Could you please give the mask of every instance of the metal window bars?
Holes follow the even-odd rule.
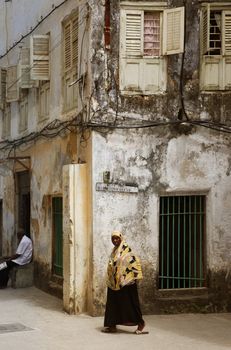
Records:
[[[196,288],[205,286],[204,260],[205,232],[205,196],[201,195],[194,195],[190,196],[178,196],[160,197],[160,217],[159,264],[159,289],[188,288]]]

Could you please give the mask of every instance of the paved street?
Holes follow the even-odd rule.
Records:
[[[231,345],[231,314],[212,314],[208,315],[190,314],[185,315],[145,316],[147,325],[148,335],[136,335],[132,333],[135,328],[131,327],[120,327],[120,332],[116,334],[105,334],[100,332],[103,321],[103,317],[98,317],[94,318],[86,315],[75,316],[71,316],[63,312],[61,300],[42,292],[35,287],[24,289],[12,289],[0,290],[0,313],[1,317],[0,326],[0,349],[16,350],[20,349],[29,350],[63,350],[68,349],[91,350],[118,350],[116,349],[125,350],[150,350],[155,349],[162,350],[185,350],[198,349],[202,350],[207,349],[213,350],[230,349]]]

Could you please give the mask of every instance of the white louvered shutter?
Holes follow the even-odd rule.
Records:
[[[31,79],[34,80],[48,80],[50,79],[49,58],[49,45],[50,39],[49,35],[33,35],[35,36],[31,36],[30,57],[31,75]]]
[[[69,23],[65,25],[64,30],[64,71],[69,71],[67,70],[71,69],[72,62],[71,55],[71,24],[69,21]]]
[[[226,89],[230,90],[231,88],[231,11],[224,11],[223,14],[223,57],[223,79],[224,89]]]
[[[3,109],[5,105],[6,97],[6,69],[2,68],[0,68],[0,108],[2,108]]]
[[[224,11],[223,16],[223,39],[224,37],[223,46],[223,55],[227,56],[231,56],[231,11]]]
[[[6,100],[7,102],[11,102],[18,101],[19,97],[19,93],[18,72],[18,67],[16,64],[15,66],[11,66],[7,68],[6,83]]]
[[[176,8],[165,10],[164,9],[163,18],[163,54],[166,55],[181,53],[184,51],[184,20],[185,22],[184,13],[184,7],[178,7],[180,8]]]
[[[141,57],[143,53],[143,11],[133,10],[122,10],[121,13],[121,53],[123,57]]]
[[[20,88],[25,89],[33,87],[34,83],[35,82],[31,80],[30,67],[30,50],[31,49],[25,47],[21,48],[19,67],[20,85]]]
[[[142,91],[142,83],[141,79],[142,75],[142,66],[143,44],[143,12],[138,10],[121,10],[120,33],[120,87],[121,91],[131,93],[136,93]]]
[[[210,6],[211,5],[207,4],[206,8],[203,9],[201,13],[201,38],[200,36],[201,44],[201,51],[202,55],[206,54],[209,50],[209,42],[210,24]]]
[[[78,63],[78,17],[75,17],[72,21],[72,66],[77,69]]]

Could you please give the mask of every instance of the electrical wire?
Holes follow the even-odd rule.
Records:
[[[4,57],[12,50],[23,40],[34,32],[42,22],[50,16],[53,12],[59,8],[65,3],[70,0],[64,0],[63,2],[53,8],[48,14],[43,17],[42,18],[27,34],[23,35],[21,35],[21,38],[19,40],[15,41],[13,45],[8,49],[6,51],[4,54],[0,55],[0,59],[2,59]]]
[[[23,145],[24,146],[39,139],[50,139],[72,132],[80,133],[82,143],[88,140],[83,136],[86,131],[90,134],[92,130],[103,133],[107,130],[111,130],[122,129],[126,130],[131,129],[158,128],[163,127],[180,126],[202,127],[217,132],[231,134],[231,127],[222,123],[218,123],[210,121],[192,120],[183,121],[177,120],[149,121],[145,121],[134,119],[125,118],[119,119],[119,104],[118,106],[119,94],[117,84],[114,74],[111,68],[107,68],[110,73],[110,77],[114,82],[116,90],[116,107],[115,118],[113,122],[97,122],[93,120],[106,111],[108,111],[108,106],[94,110],[91,103],[93,96],[96,91],[96,87],[93,88],[89,100],[88,115],[91,116],[91,120],[83,121],[83,111],[74,116],[71,120],[65,121],[60,121],[58,118],[52,121],[39,131],[33,132],[18,139],[10,140],[4,140],[0,142],[0,151],[4,151],[8,150],[10,155],[13,149],[14,151]],[[184,56],[182,57],[181,78],[183,78]],[[97,81],[101,79],[106,69],[99,73]],[[182,99],[182,104],[184,108],[183,93],[183,84],[181,85]]]
[[[27,74],[35,67],[36,63],[32,63],[28,68],[27,72],[22,74],[14,81],[13,81],[11,85],[7,87],[7,91],[8,91],[16,84],[20,81],[23,76]],[[63,35],[63,38],[58,41],[49,51],[49,55],[58,47],[63,43],[65,39]],[[81,18],[81,22],[78,21],[77,24],[78,26],[82,24],[87,17],[88,16],[86,13],[85,17]],[[73,31],[72,29],[70,33],[74,32]],[[84,8],[82,8],[81,10],[82,12]],[[48,56],[42,56],[45,58]],[[57,38],[60,34],[56,37]],[[79,15],[80,17],[80,14]]]

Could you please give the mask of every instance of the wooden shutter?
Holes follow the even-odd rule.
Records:
[[[223,55],[227,56],[231,56],[231,11],[224,11],[223,14],[223,40]]]
[[[3,109],[4,109],[6,98],[6,69],[2,68],[0,68],[0,108]]]
[[[49,35],[33,35],[35,36],[31,36],[30,57],[31,73],[31,79],[34,80],[49,80],[49,42],[50,38]]]
[[[78,63],[78,17],[75,17],[72,21],[72,66],[77,69]]]
[[[20,88],[24,89],[31,88],[33,85],[34,81],[31,80],[30,67],[30,49],[25,47],[21,48],[19,67],[20,85]]]
[[[70,22],[66,24],[64,28],[64,71],[69,71],[67,70],[71,69],[72,60],[71,59],[71,24]]]
[[[210,5],[208,4],[207,3],[206,8],[202,9],[201,16],[201,25],[200,29],[201,34],[200,38],[201,42],[201,53],[202,55],[206,54],[209,50],[209,43],[210,25]]]
[[[16,64],[15,66],[11,66],[7,68],[6,83],[6,100],[7,102],[11,102],[18,101],[19,97],[19,93],[18,74],[18,67]]]
[[[121,53],[123,57],[129,57],[127,56],[133,57],[137,56],[141,57],[143,53],[143,11],[129,10],[121,10],[121,26],[120,30],[121,40]]]
[[[163,54],[166,55],[181,53],[184,51],[184,20],[185,22],[184,13],[184,7],[178,7],[180,8],[176,8],[165,10],[164,9],[163,18]]]

